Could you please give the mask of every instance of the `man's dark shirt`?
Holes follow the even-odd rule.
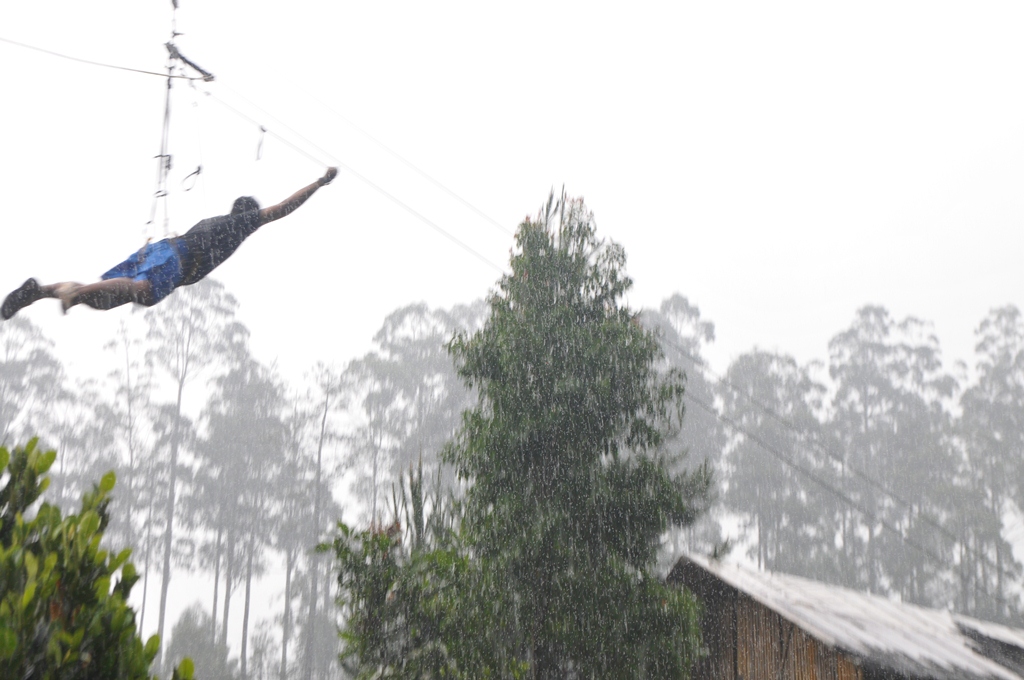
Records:
[[[182,259],[183,278],[180,285],[191,285],[204,278],[231,255],[247,237],[256,231],[260,225],[259,209],[242,213],[219,216],[202,220],[176,240],[180,245],[179,252]]]

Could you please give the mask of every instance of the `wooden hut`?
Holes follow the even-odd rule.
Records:
[[[934,678],[944,680],[1024,680],[1024,631],[937,610],[929,609],[789,575],[759,572],[752,568],[683,556],[669,573],[668,582],[688,587],[702,605],[701,625],[705,655],[698,662],[693,678],[712,680],[894,680]]]

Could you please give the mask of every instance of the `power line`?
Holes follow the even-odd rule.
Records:
[[[498,229],[507,235],[514,235],[514,232],[509,229],[439,181],[378,139],[370,133],[314,95],[306,92],[308,96],[363,135],[411,169],[419,174],[433,184],[444,191],[481,217],[489,222]]]
[[[765,441],[707,404],[686,393],[688,399],[728,426],[744,435],[782,463],[798,471],[868,518],[895,534],[902,543],[914,548],[937,563],[941,564],[945,561],[932,551],[906,536],[899,528],[862,505],[854,499],[809,470],[792,461]],[[345,169],[498,271],[504,270],[346,164],[336,161]],[[798,434],[803,434],[802,430],[756,400],[742,392],[737,385],[723,376],[718,376],[702,359],[695,357],[675,343],[669,343],[696,365],[701,365],[714,377],[724,384],[731,386],[771,418]],[[365,131],[318,99],[320,104],[345,121],[411,168],[508,233],[501,225]],[[912,508],[913,504],[855,467],[846,465],[848,469],[871,486],[906,507]],[[957,536],[941,525],[926,516],[919,516],[920,520],[934,528],[955,543],[960,541]],[[334,157],[310,140],[275,118],[295,135],[327,156]],[[315,161],[319,161],[275,132],[267,130],[267,132]],[[813,447],[838,462],[845,463],[830,450],[817,446]],[[259,123],[211,94],[218,101],[253,123]],[[232,90],[236,95],[257,109],[267,112],[247,98]],[[989,563],[987,556],[980,555],[982,560]],[[1002,574],[1014,575],[1004,569]],[[975,552],[965,546],[968,552]]]
[[[783,454],[759,437],[718,411],[712,406],[698,399],[687,392],[684,396],[735,431],[740,433],[788,466],[800,472],[866,516],[894,533],[903,542],[933,559],[939,564],[943,564],[944,560],[905,536],[901,530],[862,506],[855,499],[828,483],[812,472],[785,458]],[[698,366],[702,366],[712,378],[733,388],[754,406],[780,424],[801,436],[805,434],[804,430],[779,415],[772,409],[742,391],[739,386],[713,371],[702,358],[693,356],[677,343],[664,339],[665,343],[671,346]],[[918,519],[936,530],[951,541],[962,545],[964,550],[1003,575],[1013,577],[1017,575],[993,563],[990,557],[965,545],[955,534],[925,515],[919,514]],[[889,497],[908,508],[914,505],[869,475],[848,464],[829,450],[818,445],[810,446],[828,456]]]
[[[457,237],[383,188],[355,169],[287,125],[250,101],[250,104],[268,116],[275,119],[286,129],[330,160],[330,164],[339,166],[361,181],[366,184],[470,254],[500,273],[504,272],[504,269]],[[265,126],[207,90],[206,94],[225,107],[252,124],[259,126],[272,136],[318,164],[329,165],[284,137]]]
[[[684,397],[718,419],[729,427],[742,434],[785,465],[801,473],[872,521],[877,522],[897,536],[902,543],[914,548],[938,564],[943,564],[944,560],[929,549],[905,536],[901,530],[886,520],[857,502],[851,497],[806,468],[790,460],[776,448],[729,417],[719,413],[714,407],[684,391]]]
[[[702,358],[694,356],[677,344],[667,340],[665,341],[696,365],[700,366],[715,380],[732,388],[749,403],[780,425],[801,437],[806,434],[804,430],[780,415],[771,408],[743,391],[742,387],[722,375],[716,373]],[[914,504],[872,477],[867,473],[850,464],[839,455],[812,439],[804,445],[823,454],[839,464],[873,488],[909,509],[913,508]],[[918,518],[953,541],[959,541],[958,537],[946,528],[923,515]]]
[[[170,75],[153,71],[143,70],[95,61],[69,55],[5,38],[0,36],[0,41],[17,46],[47,54],[53,56],[90,65],[107,68],[166,78],[182,79],[191,81],[203,79],[199,77],[193,77],[181,75]]]
[[[448,239],[490,267],[501,273],[504,269],[482,254],[347,164],[341,161],[279,120],[284,127],[332,160],[332,164],[339,166]],[[76,57],[5,38],[0,36],[0,41],[57,57],[90,65],[161,77],[194,81],[210,80],[208,78],[168,74],[120,66]],[[512,233],[464,199],[410,163],[378,141],[377,143],[421,174],[507,233]],[[316,163],[326,165],[319,159],[275,132],[267,129],[268,133]],[[254,124],[259,125],[259,123],[207,90],[205,94],[212,97],[222,105]],[[234,93],[265,114],[271,115],[240,94]]]
[[[764,441],[712,407],[687,393],[687,398],[735,430],[742,433],[786,465],[800,472],[869,518],[895,533],[902,541],[938,562],[942,562],[941,558],[908,538],[897,528],[860,505],[851,497],[837,489],[806,469],[791,461]],[[285,128],[366,184],[498,272],[505,271],[501,267],[410,206],[275,117]],[[309,96],[404,164],[447,193],[506,234],[513,234],[508,229],[343,115],[316,97]],[[160,77],[193,81],[210,79],[149,71],[89,60],[16,41],[0,36],[0,41],[53,56],[90,65]],[[693,356],[677,345],[669,343],[696,365],[700,365],[719,381],[735,389],[764,413],[784,427],[798,434],[803,434],[802,430],[743,392],[733,383],[723,376],[719,376],[701,359]],[[818,445],[812,445],[815,449],[836,461],[843,463],[851,472],[876,489],[909,509],[914,505],[865,473],[847,464],[831,451]],[[316,163],[323,164],[321,160],[274,131],[266,128],[266,132]],[[960,539],[943,526],[924,515],[919,519],[955,542]],[[208,91],[204,93],[241,117],[265,129],[258,122]],[[269,116],[274,117],[245,97],[231,89],[234,94]]]
[[[316,156],[287,139],[272,130],[268,129],[257,120],[246,114],[209,91],[201,91],[207,96],[211,98],[230,111],[274,137],[292,149],[318,165],[325,166],[331,165],[332,161],[325,162],[323,159]],[[327,157],[331,154],[325,154]]]

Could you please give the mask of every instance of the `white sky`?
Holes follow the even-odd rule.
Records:
[[[870,302],[933,321],[948,358],[970,360],[974,329],[990,307],[1024,303],[1020,262],[1024,254],[1024,9],[1019,3],[867,2],[645,2],[615,5],[587,2],[464,3],[180,0],[177,43],[184,54],[218,76],[205,89],[298,144],[297,132],[312,141],[311,154],[351,166],[503,268],[513,239],[384,152],[329,108],[349,119],[511,230],[545,200],[552,186],[583,197],[596,214],[600,234],[624,244],[635,285],[630,304],[651,307],[678,290],[716,323],[718,339],[709,352],[716,370],[753,345],[793,353],[800,361],[826,357],[826,341],[849,324],[857,307]],[[154,185],[165,89],[162,79],[83,65],[0,42],[4,94],[0,102],[0,200],[3,206],[1,293],[34,275],[42,281],[91,280],[137,248],[145,236]],[[341,363],[365,350],[386,313],[413,300],[444,307],[485,296],[499,274],[343,170],[301,210],[255,235],[215,275],[239,298],[256,354],[295,380],[317,359]],[[324,169],[268,135],[257,163],[258,128],[179,80],[173,89],[171,230],[183,232],[201,218],[226,212],[235,196],[250,193],[269,206],[318,177]],[[169,0],[0,3],[0,37],[98,61],[158,71],[164,67],[171,15]],[[59,356],[85,373],[95,368],[104,341],[130,313],[75,309],[64,319],[56,302],[44,301],[23,312],[57,341]],[[205,171],[194,192],[182,193],[178,182],[201,162]]]

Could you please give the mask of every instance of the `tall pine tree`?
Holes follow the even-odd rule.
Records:
[[[534,678],[593,677],[684,677],[697,649],[696,610],[688,595],[666,587],[652,573],[660,540],[668,528],[692,522],[706,503],[709,479],[705,470],[672,473],[659,445],[682,417],[683,374],[675,371],[660,375],[656,368],[661,356],[656,335],[644,329],[622,301],[632,282],[624,273],[625,250],[596,238],[593,216],[580,200],[549,202],[543,215],[520,225],[510,270],[490,299],[491,315],[481,331],[451,343],[461,376],[481,395],[477,407],[464,415],[464,428],[447,454],[469,485],[465,519],[491,609],[500,620],[506,652],[528,663]]]

